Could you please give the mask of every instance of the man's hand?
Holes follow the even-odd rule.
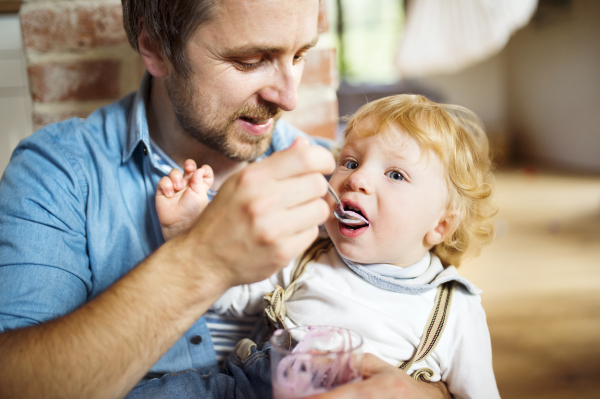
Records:
[[[320,146],[310,146],[306,139],[298,138],[288,150],[278,152],[259,162],[251,164],[240,172],[230,177],[221,187],[218,193],[202,214],[194,227],[187,233],[177,238],[176,243],[189,258],[183,260],[193,268],[186,277],[191,279],[195,275],[212,276],[216,285],[224,285],[223,291],[231,286],[263,280],[287,264],[293,258],[299,255],[317,236],[319,227],[330,215],[329,207],[322,197],[326,194],[327,184],[323,174],[330,174],[336,165],[330,152]]]
[[[410,377],[403,371],[390,365],[382,360],[371,354],[365,354],[363,362],[363,374],[364,380],[360,382],[345,385],[339,388],[324,394],[311,397],[311,399],[367,399],[371,398],[376,399],[434,399],[452,398],[443,382],[430,383],[417,381]]]

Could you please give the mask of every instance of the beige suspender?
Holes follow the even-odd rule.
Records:
[[[278,285],[272,293],[267,293],[263,299],[267,302],[264,310],[265,320],[272,330],[279,329],[286,329],[284,321],[286,313],[285,303],[291,296],[295,290],[296,283],[304,273],[308,265],[312,263],[323,253],[328,251],[334,245],[329,238],[318,238],[304,253],[301,257],[299,257],[291,274],[291,283],[285,290]]]
[[[333,244],[329,238],[318,238],[297,261],[291,275],[291,283],[285,290],[278,285],[272,293],[268,293],[263,297],[267,304],[264,310],[265,320],[271,329],[286,328],[284,321],[286,313],[285,301],[289,299],[295,290],[296,283],[302,276],[309,265],[318,259],[321,254],[330,250]],[[411,359],[404,362],[400,362],[395,366],[407,371],[415,363],[423,361],[435,348],[446,326],[455,285],[454,280],[438,286],[433,308],[423,332],[420,343]],[[433,375],[433,371],[428,368],[422,368],[415,371],[411,376],[415,379],[420,379],[424,381],[429,381]]]
[[[436,347],[447,323],[451,303],[455,286],[455,281],[450,281],[438,286],[433,308],[430,315],[423,332],[420,343],[415,352],[412,358],[404,362],[399,362],[396,366],[408,372],[413,363],[417,363],[423,361]],[[422,368],[415,371],[412,375],[414,379],[420,379],[424,381],[429,381],[433,375],[433,371],[428,368]]]

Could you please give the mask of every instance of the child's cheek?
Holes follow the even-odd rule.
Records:
[[[329,237],[333,238],[334,236],[337,232],[338,224],[337,220],[332,214],[329,219],[326,221],[324,225],[326,230]]]

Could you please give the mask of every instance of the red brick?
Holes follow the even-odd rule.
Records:
[[[321,0],[320,3],[319,13],[318,20],[318,33],[323,33],[328,31],[329,29],[329,25],[328,14],[325,0]]]
[[[334,139],[336,134],[338,121],[338,102],[336,100],[327,102],[320,102],[313,104],[308,104],[298,108],[291,113],[286,115],[286,119],[288,122],[309,134]]]
[[[90,100],[115,99],[120,96],[119,84],[120,66],[120,61],[112,60],[94,60],[63,63],[50,63],[31,65],[28,69],[30,80],[30,86],[33,100],[39,102],[51,102],[75,100]]]
[[[335,49],[313,49],[308,53],[301,84],[311,85],[314,84],[321,84],[329,86],[333,85],[337,85],[337,76],[336,53]]]
[[[308,127],[302,130],[312,136],[317,136],[327,138],[335,141],[336,137],[337,125],[339,125],[335,122],[327,122],[323,124]]]
[[[74,50],[85,49],[122,43],[127,41],[122,22],[122,8],[120,4],[102,4],[80,5],[72,7],[53,4],[43,8],[37,8],[20,13],[24,49],[34,49],[39,51],[62,50]]]

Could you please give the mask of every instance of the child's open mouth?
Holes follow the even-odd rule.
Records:
[[[368,228],[370,224],[368,220],[360,209],[348,204],[344,204],[344,214],[349,215],[365,222],[361,224],[345,224],[339,221],[340,232],[344,235],[350,237],[358,236]]]

